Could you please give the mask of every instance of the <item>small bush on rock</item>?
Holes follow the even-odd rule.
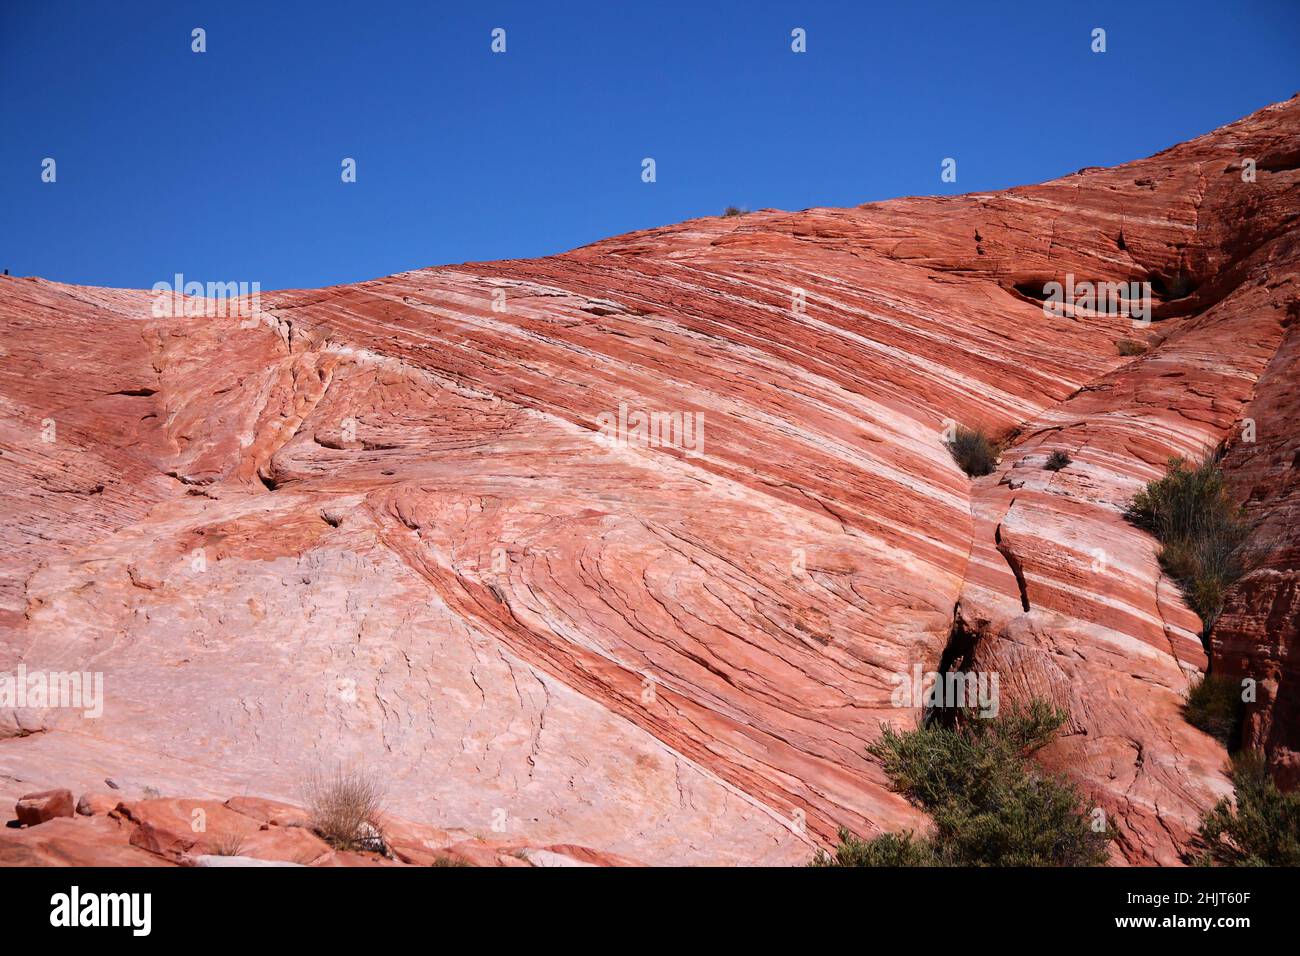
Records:
[[[1195,861],[1203,865],[1243,866],[1300,866],[1300,793],[1281,793],[1270,777],[1262,756],[1256,752],[1244,752],[1234,759],[1231,774],[1235,789],[1235,801],[1223,799],[1202,820],[1199,836],[1206,849]]]
[[[953,458],[968,476],[977,477],[992,473],[996,466],[999,452],[998,447],[982,429],[969,429],[959,426],[952,440],[947,443]]]
[[[1044,466],[1046,470],[1059,471],[1071,464],[1072,460],[1065,452],[1057,450],[1052,452],[1048,457]]]
[[[1093,830],[1080,796],[1072,785],[1041,770],[1031,755],[1051,741],[1067,716],[1043,701],[1035,701],[1027,707],[1013,709],[996,718],[985,719],[960,711],[952,726],[931,724],[901,734],[888,727],[867,752],[880,759],[894,787],[931,814],[935,823],[933,834],[922,840],[909,833],[887,834],[865,841],[842,831],[834,854],[818,853],[813,866],[1060,866],[1097,865],[1105,861],[1109,834]]]
[[[820,850],[809,865],[816,867],[918,867],[939,865],[933,849],[928,840],[917,838],[910,830],[899,833],[886,833],[868,840],[860,840],[844,828],[839,828],[838,833],[838,844],[833,854]]]
[[[1240,547],[1250,530],[1239,507],[1231,501],[1216,455],[1210,455],[1198,464],[1190,464],[1181,458],[1171,458],[1166,476],[1151,482],[1133,498],[1125,514],[1130,521],[1152,533],[1162,544],[1160,559],[1163,569],[1182,586],[1189,605],[1201,616],[1206,634],[1222,610],[1226,590],[1245,572]]]
[[[1214,737],[1226,745],[1230,745],[1238,724],[1241,707],[1241,689],[1238,683],[1229,679],[1212,675],[1206,675],[1191,686],[1183,711],[1188,722]]]
[[[338,850],[374,850],[378,832],[377,820],[382,809],[384,794],[378,783],[364,771],[337,767],[330,774],[313,773],[304,784],[304,795],[312,829],[326,842]]]

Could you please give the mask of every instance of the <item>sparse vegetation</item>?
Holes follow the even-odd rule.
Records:
[[[363,770],[340,767],[327,774],[315,772],[304,783],[304,797],[313,831],[337,850],[366,850],[374,848],[375,836],[378,832],[377,819],[382,809],[384,794],[378,783]]]
[[[930,813],[936,826],[929,838],[919,838],[908,832],[861,840],[842,830],[834,854],[818,853],[812,866],[1018,866],[1097,865],[1105,861],[1108,835],[1092,829],[1079,794],[1070,783],[1048,774],[1034,763],[1031,755],[1051,741],[1067,716],[1041,700],[1026,707],[1013,709],[994,719],[983,719],[961,710],[950,727],[932,723],[902,734],[888,728],[868,752],[880,759],[894,787]]]
[[[968,476],[977,477],[992,473],[996,466],[999,454],[999,446],[981,429],[970,429],[958,425],[954,438],[947,443],[953,458]]]
[[[1238,754],[1234,759],[1231,774],[1235,789],[1235,801],[1221,800],[1202,820],[1200,838],[1206,849],[1194,861],[1203,865],[1240,866],[1300,866],[1300,793],[1281,793],[1270,777],[1263,758],[1259,753],[1251,751]]]
[[[746,214],[750,211],[743,207],[739,207],[734,205],[728,205],[724,211],[723,216],[726,217],[730,217],[741,216]]]
[[[809,865],[816,867],[918,867],[939,865],[930,841],[915,837],[911,830],[900,833],[886,833],[870,840],[860,840],[844,828],[839,828],[838,833],[838,844],[832,855],[820,850]]]
[[[445,867],[467,867],[472,865],[461,859],[448,856],[441,856],[434,859],[430,866],[438,868]]]
[[[1225,744],[1230,746],[1235,735],[1241,711],[1241,689],[1238,683],[1226,678],[1207,674],[1191,686],[1183,711],[1187,721]]]
[[[1200,464],[1191,464],[1180,458],[1171,458],[1166,476],[1151,482],[1131,502],[1125,515],[1135,524],[1151,532],[1162,544],[1160,559],[1163,569],[1182,586],[1190,606],[1201,616],[1206,635],[1221,611],[1226,591],[1246,570],[1239,548],[1250,530],[1240,510],[1229,498],[1217,455],[1207,455]]]
[[[1149,350],[1149,346],[1145,343],[1131,339],[1120,339],[1117,343],[1118,352],[1122,356],[1135,356],[1143,354]]]
[[[237,856],[241,855],[244,844],[243,837],[235,833],[215,839],[209,846],[209,855],[220,856]]]
[[[1045,470],[1059,471],[1071,464],[1072,460],[1067,453],[1059,450],[1052,452],[1048,457],[1044,466]]]

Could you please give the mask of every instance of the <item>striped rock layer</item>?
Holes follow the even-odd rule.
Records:
[[[0,709],[0,791],[97,790],[108,776],[125,792],[296,799],[302,779],[323,765],[362,765],[385,782],[390,810],[408,819],[534,845],[577,844],[648,863],[799,863],[843,825],[863,835],[927,825],[865,752],[884,725],[914,726],[919,702],[897,699],[901,676],[954,663],[999,676],[1002,706],[1037,695],[1069,708],[1069,726],[1043,759],[1069,774],[1114,829],[1116,862],[1177,864],[1201,812],[1230,791],[1223,747],[1181,718],[1185,689],[1207,666],[1198,620],[1157,565],[1155,541],[1122,520],[1123,504],[1174,455],[1193,455],[1239,434],[1252,408],[1259,438],[1251,475],[1267,515],[1296,443],[1295,344],[1300,203],[1300,99],[1293,99],[1148,159],[1000,192],[697,220],[614,238],[555,257],[432,268],[329,289],[265,293],[250,316],[156,316],[151,293],[0,279],[0,670],[102,672],[103,716],[37,705]],[[1151,283],[1152,324],[1084,306],[1044,309],[1045,284],[1072,281]],[[1279,664],[1261,603],[1249,598],[1229,613],[1237,662],[1273,661],[1278,720],[1295,724],[1294,675]],[[1009,440],[995,473],[970,480],[943,444],[954,423],[984,428]],[[634,426],[648,415],[696,430],[643,444]],[[1145,355],[1120,356],[1119,339],[1148,343]],[[1056,473],[1042,466],[1059,449],[1074,462]]]

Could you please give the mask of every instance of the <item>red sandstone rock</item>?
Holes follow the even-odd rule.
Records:
[[[407,864],[427,866],[446,855],[445,848],[463,838],[440,828],[424,826],[385,815],[381,823],[381,829],[385,843],[397,859]]]
[[[143,866],[147,867],[171,865],[167,860],[129,844],[130,827],[110,816],[98,815],[93,817],[57,818],[39,827],[17,830],[0,828],[0,866]]]
[[[955,632],[971,665],[999,671],[1005,701],[1044,695],[1070,707],[1071,731],[1045,758],[1075,778],[1117,831],[1116,862],[1177,863],[1201,813],[1228,791],[1222,747],[1181,720],[1180,700],[1207,663],[1197,620],[1159,569],[1154,541],[1122,520],[1124,502],[1174,454],[1195,454],[1234,432],[1255,407],[1274,435],[1296,434],[1295,357],[1283,325],[1296,287],[1300,175],[1283,161],[1300,130],[1300,100],[1293,99],[1148,159],[1004,192],[698,220],[616,238],[555,257],[420,270],[347,287],[265,294],[258,318],[151,318],[149,294],[0,278],[0,327],[7,349],[0,381],[0,669],[94,661],[111,691],[101,719],[65,709],[0,713],[0,772],[94,786],[107,772],[189,794],[257,790],[291,800],[306,773],[351,755],[374,759],[394,813],[450,835],[395,834],[395,860],[330,852],[315,865],[428,863],[439,852],[485,865],[525,865],[527,851],[579,842],[604,858],[664,863],[799,863],[842,824],[862,834],[927,825],[864,752],[883,725],[910,726],[919,710],[892,704],[895,675],[938,666]],[[1257,710],[1250,731],[1284,770],[1295,750],[1289,584],[1260,576],[1242,585],[1216,633],[1225,658],[1277,676],[1276,702]],[[1156,278],[1155,326],[1139,333],[1120,316],[1044,313],[1037,296],[1065,276],[1115,282]],[[1296,527],[1283,438],[1241,472],[1267,525],[1255,542],[1273,573],[1295,571],[1283,529]],[[634,411],[704,412],[703,449],[628,446],[600,432],[622,403]],[[994,475],[969,481],[941,443],[946,422],[980,425],[1012,438]],[[130,821],[132,844],[176,860],[202,849],[168,800]],[[1155,346],[1136,359],[1119,356],[1115,341],[1141,334]],[[1263,157],[1256,182],[1241,181],[1242,157]],[[1041,468],[1054,449],[1075,460],[1060,473]]]
[[[115,805],[112,811],[56,817],[35,830],[27,828],[0,831],[0,866],[123,865],[251,866],[269,864],[325,867],[431,865],[452,863],[471,866],[560,866],[575,865],[636,866],[636,861],[605,854],[585,846],[539,846],[474,838],[385,814],[381,826],[388,854],[334,850],[302,824],[306,811],[289,803],[254,797],[236,797],[224,802],[170,798]],[[88,794],[82,801],[92,807],[101,807],[98,795]]]
[[[136,826],[129,842],[150,852],[178,862],[191,855],[241,851],[244,844],[259,832],[259,824],[253,819],[228,809],[220,802],[168,798],[147,800],[121,805],[114,813]]]
[[[90,792],[82,794],[76,805],[76,813],[86,816],[111,813],[121,802],[117,796],[101,793]]]
[[[262,823],[280,827],[305,827],[309,825],[309,815],[301,808],[288,803],[256,797],[241,796],[228,799],[224,805],[227,809],[257,820]]]
[[[1283,342],[1261,376],[1244,417],[1254,424],[1254,434],[1238,431],[1223,462],[1238,498],[1244,501],[1253,530],[1245,550],[1250,571],[1227,595],[1224,610],[1211,634],[1215,672],[1235,680],[1252,677],[1257,683],[1257,700],[1246,705],[1242,744],[1264,750],[1279,786],[1290,790],[1300,785],[1300,430],[1300,291],[1295,281],[1277,276],[1269,291],[1287,304],[1279,319],[1285,330]]]
[[[312,865],[331,853],[331,847],[309,830],[297,826],[284,827],[267,825],[240,840],[238,845],[239,855],[261,860],[290,862],[305,865]]]
[[[36,826],[58,817],[73,817],[75,807],[72,793],[64,789],[58,789],[26,794],[19,799],[15,807],[15,814],[19,823],[25,826]]]
[[[641,866],[636,861],[599,852],[586,847],[571,845],[554,845],[542,848],[545,852],[571,860],[584,865],[603,866]]]
[[[527,859],[518,849],[510,850],[479,840],[466,840],[446,848],[443,855],[449,860],[467,865],[492,867],[503,866],[529,866]]]

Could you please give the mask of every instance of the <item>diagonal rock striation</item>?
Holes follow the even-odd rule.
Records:
[[[138,791],[294,799],[306,773],[341,760],[363,762],[383,778],[400,817],[540,846],[578,845],[649,863],[798,863],[845,825],[863,835],[926,824],[864,752],[884,725],[911,726],[920,708],[893,706],[896,677],[952,659],[955,632],[968,666],[997,671],[1007,700],[1045,695],[1070,708],[1069,731],[1044,757],[1077,781],[1117,831],[1116,862],[1177,864],[1201,812],[1230,791],[1222,746],[1181,719],[1181,697],[1208,662],[1198,620],[1159,569],[1154,541],[1122,520],[1123,504],[1175,454],[1196,454],[1258,422],[1258,447],[1231,451],[1278,553],[1276,572],[1293,575],[1295,335],[1300,213],[1297,97],[1150,158],[1003,192],[697,220],[622,236],[549,258],[424,269],[348,286],[264,294],[254,316],[154,316],[150,293],[0,278],[0,669],[103,672],[103,717],[43,706],[0,708],[0,790],[15,796],[54,785],[97,790],[106,776]],[[1265,604],[1289,601],[1276,584],[1265,601],[1243,583],[1220,628],[1226,661],[1273,667],[1276,702],[1256,736],[1294,754],[1294,680]],[[1044,309],[1045,285],[1070,281],[1151,284],[1153,325],[1084,307]],[[986,429],[1006,441],[997,471],[972,481],[954,463],[942,439],[953,422]],[[1152,347],[1139,357],[1120,356],[1116,342],[1136,335]],[[1055,473],[1041,467],[1053,450],[1073,461]]]

